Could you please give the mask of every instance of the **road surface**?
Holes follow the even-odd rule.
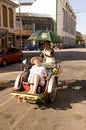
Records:
[[[69,50],[58,50],[55,54],[56,58],[60,61],[61,61],[62,70],[63,70],[59,78],[59,87],[57,91],[57,94],[55,102],[51,104],[46,104],[44,108],[41,104],[28,104],[30,103],[25,104],[21,103],[22,104],[17,104],[15,98],[10,95],[11,92],[13,88],[13,86],[8,88],[4,85],[0,85],[0,129],[3,130],[86,130],[86,49],[80,49],[82,50],[76,49],[73,49]],[[16,74],[13,79],[12,74],[11,72],[10,79],[10,81],[5,81],[7,82],[11,82],[11,80],[15,80]],[[0,76],[2,76],[2,73],[0,73]]]

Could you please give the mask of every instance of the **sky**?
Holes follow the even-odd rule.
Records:
[[[36,0],[33,5],[29,6],[21,6],[21,12],[25,12],[38,13],[48,14],[50,15],[55,19],[56,14],[55,16],[56,11],[55,6],[56,8],[55,4],[56,0]],[[70,4],[72,7],[75,13],[77,18],[76,25],[76,30],[82,33],[82,34],[86,34],[86,0],[69,0]],[[29,0],[30,1],[35,1],[33,0]],[[16,1],[18,0],[13,0]],[[24,1],[25,1],[25,0],[21,0]],[[26,0],[27,2],[28,0]]]
[[[25,12],[38,13],[48,14],[52,16],[54,19],[55,15],[55,0],[40,0],[36,0],[33,5],[29,6],[21,6],[21,12]],[[20,0],[23,1],[35,1],[33,0]],[[51,3],[49,2],[51,1]],[[49,6],[48,7],[48,5],[49,5]]]
[[[76,27],[77,31],[78,31],[82,33],[82,34],[86,34],[86,0],[69,0],[70,3],[73,9],[76,14],[77,18],[77,29]]]

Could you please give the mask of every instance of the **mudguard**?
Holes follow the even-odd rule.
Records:
[[[20,80],[21,76],[21,74],[19,74],[16,79],[15,81],[14,88],[14,89],[18,89],[19,87]]]
[[[48,84],[48,88],[47,92],[50,93],[52,92],[52,87],[55,77],[55,75],[52,75],[50,79]]]
[[[20,86],[20,82],[21,84],[24,80],[25,82],[28,76],[28,71],[25,71],[23,72],[17,76],[16,81],[15,79],[14,89],[18,89]]]

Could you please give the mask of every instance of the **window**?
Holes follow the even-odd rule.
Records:
[[[1,6],[0,8],[0,27],[1,25]]]
[[[7,13],[7,9],[3,4],[2,9],[3,21],[3,26],[6,27],[8,26]]]
[[[9,25],[12,29],[13,27],[13,22],[14,24],[13,19],[13,11],[10,7],[9,10]]]
[[[18,52],[18,49],[16,48],[10,48],[8,51],[12,53]]]

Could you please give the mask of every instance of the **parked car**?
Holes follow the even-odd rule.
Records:
[[[24,47],[24,50],[40,50],[40,46],[38,45],[28,45]]]
[[[0,49],[0,65],[5,66],[10,63],[17,61],[20,61],[20,63],[23,59],[23,53],[20,49],[13,47],[9,48],[4,48]]]

